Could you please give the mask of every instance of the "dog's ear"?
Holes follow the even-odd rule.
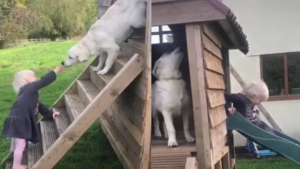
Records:
[[[160,70],[159,68],[160,60],[157,60],[155,63],[154,67],[153,68],[152,73],[155,78],[159,79],[158,76],[159,78]]]
[[[87,61],[89,57],[89,54],[87,50],[81,50],[78,56],[77,57],[78,61],[81,62]]]
[[[178,47],[171,53],[176,53],[180,51],[180,47]]]

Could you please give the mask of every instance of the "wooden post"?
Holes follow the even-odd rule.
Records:
[[[270,123],[275,130],[282,131],[280,127],[279,127],[275,121],[264,107],[262,104],[261,104],[257,105],[257,106],[262,113]],[[230,63],[230,71],[231,73],[242,87],[243,88],[245,88],[246,84],[245,82],[234,68]]]
[[[142,155],[141,165],[140,169],[150,169],[151,164],[150,160],[151,156],[151,127],[152,123],[151,122],[152,118],[151,113],[151,89],[152,91],[151,85],[152,87],[151,80],[151,64],[152,60],[151,51],[151,24],[152,26],[151,19],[152,16],[151,11],[151,7],[152,5],[151,0],[147,0],[147,13],[146,18],[147,16],[146,27],[146,33],[145,44],[146,48],[145,50],[146,64],[147,69],[143,69],[146,70],[147,82],[146,101],[144,112],[143,114],[144,118],[143,139],[142,151],[141,155]]]
[[[188,52],[189,65],[191,81],[192,95],[195,130],[196,140],[197,153],[198,169],[214,169],[212,155],[210,147],[209,118],[208,120],[207,100],[205,87],[203,50],[201,36],[201,28],[199,24],[187,24],[186,27],[186,33]]]
[[[230,74],[230,65],[229,54],[229,50],[225,48],[222,49],[223,62],[223,66],[225,74],[225,79],[226,91],[227,93],[231,93],[231,89]],[[234,140],[234,136],[233,131],[228,131],[227,136],[229,149],[229,153],[230,163],[231,168],[235,168],[234,163],[233,163],[235,160],[235,151]],[[226,162],[225,165],[227,164]]]

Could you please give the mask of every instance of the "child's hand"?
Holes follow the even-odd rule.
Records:
[[[53,119],[57,118],[60,114],[60,112],[54,112],[52,116],[53,116]]]
[[[236,112],[236,108],[234,107],[232,107],[228,109],[229,113],[232,115]]]
[[[231,103],[231,106],[228,110],[231,115],[233,115],[236,111],[236,109],[233,105],[233,103]]]
[[[57,66],[54,70],[55,73],[57,74],[64,71],[64,67],[62,66]]]

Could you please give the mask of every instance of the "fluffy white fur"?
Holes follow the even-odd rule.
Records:
[[[183,54],[179,51],[179,47],[171,53],[165,54],[159,58],[156,62],[153,69],[153,74],[158,80],[153,84],[152,89],[152,116],[154,120],[154,134],[157,138],[162,136],[160,129],[159,130],[158,112],[161,112],[164,118],[164,122],[163,127],[166,139],[168,137],[168,147],[174,147],[178,145],[176,138],[176,133],[173,122],[173,117],[182,115],[183,124],[185,137],[188,142],[193,142],[195,139],[191,135],[189,131],[189,118],[191,113],[190,108],[191,105],[187,90],[185,86],[185,82],[182,78],[182,75],[179,69],[181,63],[183,58]]]
[[[145,26],[146,18],[145,19],[146,7],[146,0],[118,0],[110,7],[108,9],[104,15],[92,25],[88,32],[82,40],[77,44],[70,49],[68,53],[68,57],[62,63],[62,65],[67,66],[71,66],[79,62],[83,62],[88,60],[90,56],[96,56],[100,55],[99,60],[98,66],[92,68],[94,71],[98,71],[98,74],[104,75],[109,71],[117,57],[120,49],[119,44],[120,44],[130,37],[133,32],[133,28],[140,28]],[[101,68],[104,66],[103,70]]]

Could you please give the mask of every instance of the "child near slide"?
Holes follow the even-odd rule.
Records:
[[[243,115],[243,116],[254,124],[266,131],[271,132],[269,133],[275,134],[272,128],[270,127],[264,122],[260,119],[258,115],[257,110],[254,109],[256,105],[257,105],[264,101],[267,101],[269,96],[269,91],[267,86],[264,81],[260,81],[249,84],[246,88],[244,88],[242,92],[237,94],[225,94],[226,106],[226,107],[230,114],[236,113],[234,112],[237,111]]]
[[[58,112],[54,112],[48,108],[40,102],[39,95],[38,91],[43,88],[49,85],[56,80],[56,75],[63,71],[63,67],[59,66],[54,69],[54,70],[49,72],[40,79],[37,79],[34,72],[30,70],[24,70],[16,73],[15,78],[13,84],[14,89],[17,94],[16,100],[12,106],[9,114],[4,123],[2,133],[3,137],[7,138],[11,138],[11,151],[13,154],[13,169],[26,169],[27,167],[20,164],[22,160],[24,149],[25,151],[27,141],[34,143],[40,142],[40,137],[38,125],[38,111],[46,118],[50,118],[50,119],[58,117],[61,114]]]

